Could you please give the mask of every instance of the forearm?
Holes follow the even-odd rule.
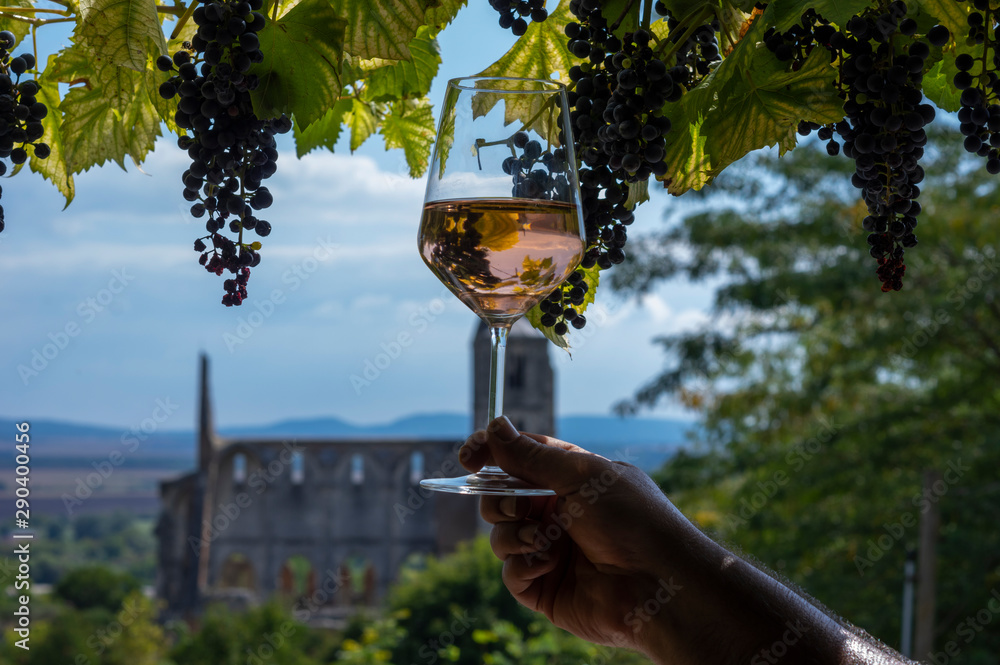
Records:
[[[672,579],[676,593],[644,630],[641,641],[645,646],[644,650],[655,662],[676,665],[774,665],[781,662],[790,665],[900,665],[909,662],[859,631],[854,633],[784,585],[712,541],[688,523],[673,526],[671,543],[664,543],[664,557],[658,573],[661,579]]]

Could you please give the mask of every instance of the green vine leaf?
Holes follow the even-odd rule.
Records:
[[[421,177],[427,170],[431,149],[435,136],[434,119],[430,102],[425,98],[420,100],[401,100],[393,103],[382,121],[381,129],[387,149],[398,148],[403,149],[411,178]]]
[[[936,19],[938,23],[947,27],[951,34],[951,38],[957,43],[964,43],[969,30],[968,17],[971,10],[971,3],[957,2],[953,0],[912,0],[920,12],[925,12]]]
[[[478,75],[558,80],[565,84],[569,83],[568,73],[570,68],[580,61],[568,51],[564,27],[575,19],[569,10],[569,0],[560,0],[559,6],[543,23],[532,22],[525,33],[499,60]],[[532,95],[524,95],[515,101],[509,101],[505,106],[505,124],[511,124],[518,121],[526,124],[534,120],[529,127],[537,131],[554,145],[558,145],[558,129],[555,113],[540,113],[545,102]],[[478,116],[485,115],[501,98],[496,95],[481,95],[474,103],[474,113]]]
[[[325,148],[333,152],[337,143],[346,114],[352,109],[353,99],[341,99],[318,120],[304,128],[296,121],[294,127],[294,137],[296,145],[296,153],[299,158],[318,148]]]
[[[397,60],[409,59],[410,55],[408,45],[416,35],[419,27],[424,24],[428,0],[327,0],[326,4],[345,20],[347,28],[344,41],[344,50],[355,57],[363,59],[379,58]]]
[[[778,145],[785,151],[795,145],[795,131],[800,120],[807,120],[821,123],[834,122],[843,118],[842,103],[833,84],[836,73],[824,49],[815,49],[798,71],[790,72],[760,42],[764,22],[758,20],[729,56],[696,88],[668,108],[674,129],[667,134],[666,161],[671,167],[664,179],[671,193],[677,194],[704,186],[727,166],[752,151],[764,147]]]
[[[341,67],[345,22],[326,0],[302,0],[276,21],[270,21],[259,34],[261,48],[265,56],[264,62],[250,69],[260,77],[260,85],[252,94],[255,115],[261,118],[273,118],[283,114],[294,115],[297,122],[306,127],[321,118],[338,100],[342,92]]]
[[[137,71],[143,71],[147,63],[147,55],[151,46],[159,54],[166,53],[167,45],[160,24],[154,0],[82,0],[80,4],[80,22],[77,29],[78,43],[85,43],[92,51],[91,56],[95,62],[128,68]]]
[[[943,110],[949,112],[957,112],[961,107],[961,91],[956,89],[953,84],[954,76],[959,72],[955,64],[954,52],[943,57],[934,64],[925,74],[922,82],[923,92],[926,98]],[[981,58],[982,54],[982,45],[978,45],[972,54]],[[962,51],[968,52],[969,48]]]
[[[650,199],[648,188],[649,188],[649,181],[646,179],[628,184],[628,195],[624,204],[629,210],[634,210],[636,206]]]
[[[351,133],[350,142],[350,151],[354,152],[377,130],[379,121],[371,105],[354,98],[351,100],[351,108],[344,116],[344,125],[350,128]]]
[[[431,83],[438,70],[441,60],[437,42],[431,35],[431,28],[423,25],[408,46],[410,53],[410,59],[397,61],[379,59],[368,61],[361,61],[360,66],[364,79],[364,98],[369,101],[390,101],[414,97],[422,97],[429,92]]]
[[[431,34],[435,35],[445,28],[455,17],[459,11],[467,5],[467,0],[440,0],[440,2],[433,3],[427,7],[424,17],[424,22],[431,30]]]
[[[126,157],[139,164],[152,149],[161,131],[161,118],[153,99],[156,94],[157,78],[151,73],[152,63],[141,72],[90,59],[87,49],[78,44],[60,52],[51,60],[45,71],[45,79],[50,82],[68,83],[72,86],[59,104],[62,117],[61,138],[67,171],[72,175],[112,160],[124,169]]]
[[[39,80],[40,90],[37,98],[48,107],[48,113],[43,124],[45,132],[41,140],[50,147],[50,155],[45,159],[39,159],[32,155],[28,164],[31,171],[38,173],[51,182],[64,197],[67,207],[75,197],[75,184],[67,163],[63,147],[62,130],[63,119],[60,110],[60,100],[57,83],[45,81],[43,73],[43,80]],[[55,54],[49,57],[50,64],[54,60]]]

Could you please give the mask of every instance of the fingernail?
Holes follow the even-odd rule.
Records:
[[[516,499],[513,497],[505,497],[500,500],[499,507],[501,512],[508,517],[515,517],[516,513]]]
[[[531,545],[535,543],[538,525],[530,524],[522,527],[518,530],[518,537],[523,543]]]
[[[501,416],[495,421],[496,427],[494,433],[502,442],[510,442],[515,440],[519,435],[518,431],[506,416]]]

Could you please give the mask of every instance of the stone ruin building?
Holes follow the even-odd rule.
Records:
[[[481,530],[476,498],[421,490],[418,483],[422,477],[461,475],[456,453],[461,441],[406,439],[270,439],[222,438],[214,432],[207,357],[201,357],[196,469],[180,477],[160,483],[161,513],[157,527],[159,541],[157,591],[168,618],[194,619],[208,602],[221,601],[240,608],[279,595],[291,601],[298,619],[315,623],[338,623],[359,607],[378,606],[404,563],[414,555],[444,555]],[[553,374],[545,338],[522,320],[515,325],[507,342],[505,412],[519,429],[554,434]],[[481,324],[473,339],[474,427],[485,425],[489,363],[489,332]]]

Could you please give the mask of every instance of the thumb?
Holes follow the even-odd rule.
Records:
[[[506,472],[536,486],[554,490],[559,496],[579,490],[581,485],[600,475],[606,464],[611,464],[605,458],[592,454],[574,445],[548,437],[535,438],[520,433],[504,415],[490,422],[486,432],[487,436],[486,442],[496,464]]]

